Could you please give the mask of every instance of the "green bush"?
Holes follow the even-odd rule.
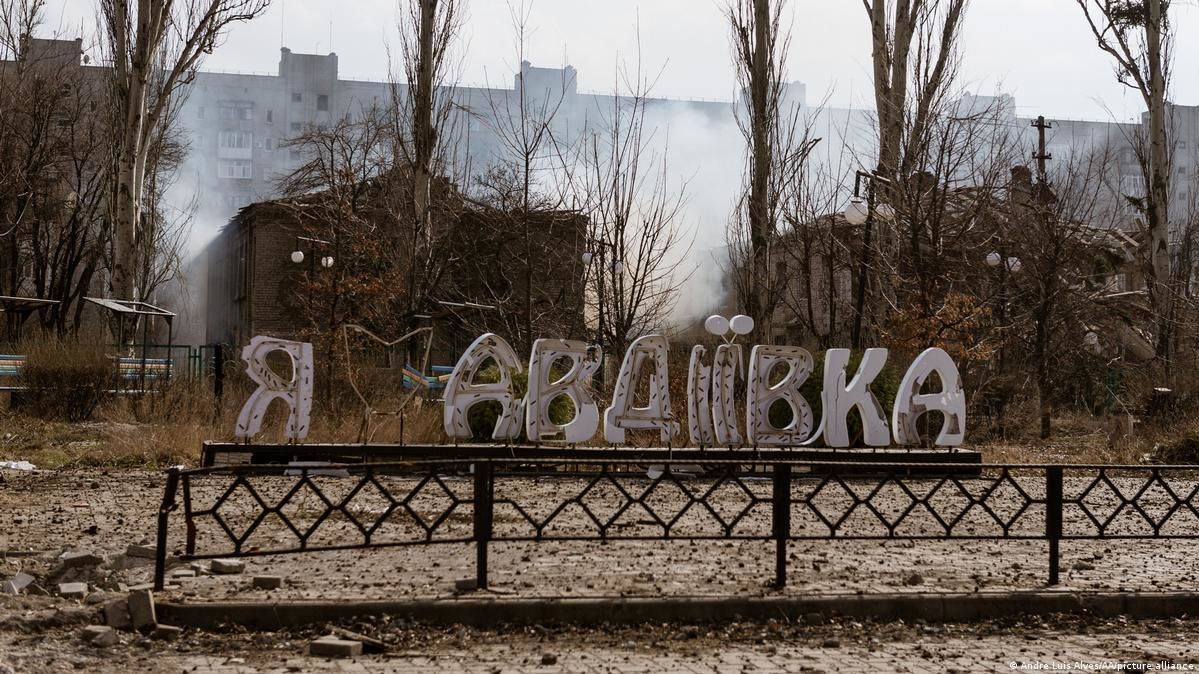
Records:
[[[800,388],[802,394],[812,408],[813,423],[817,425],[822,417],[822,400],[821,395],[823,387],[824,351],[814,355],[814,368],[812,373]],[[893,406],[901,376],[897,369],[889,362],[869,386],[886,414]],[[783,401],[777,401],[769,410],[769,419],[771,424],[780,429],[791,422],[793,416],[790,406]],[[849,418],[848,428],[852,446],[862,446],[862,432],[860,416],[854,412]],[[849,380],[855,375],[861,362],[862,353],[853,353],[846,370]],[[775,383],[773,376],[771,383]]]
[[[491,442],[493,431],[501,413],[501,404],[492,400],[475,404],[468,411],[467,417],[475,442]],[[569,422],[575,415],[574,406],[566,396],[559,396],[549,403],[549,417],[552,422],[560,424]],[[512,383],[515,397],[521,398],[526,394],[528,386],[528,372],[523,370],[512,374]],[[491,366],[479,371],[475,379],[475,383],[493,383],[499,381],[499,371],[497,367]],[[565,374],[556,367],[551,369],[551,378],[555,379]],[[523,434],[523,418],[521,424],[522,432],[521,439],[526,439]]]
[[[113,362],[96,343],[84,340],[70,341],[54,338],[46,338],[28,344],[25,350],[26,359],[22,367],[20,380],[24,390],[24,407],[30,414],[44,419],[77,422],[89,420],[99,406],[117,386],[118,371]]]

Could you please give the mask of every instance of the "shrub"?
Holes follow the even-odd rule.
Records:
[[[474,405],[468,410],[467,418],[475,441],[486,442],[491,441],[494,427],[499,418],[502,407],[498,401],[486,401]],[[567,423],[574,417],[575,413],[572,402],[565,396],[559,396],[550,402],[549,409],[550,420],[555,423]],[[523,370],[512,374],[512,387],[518,399],[526,394],[528,386],[528,372]],[[481,369],[474,378],[477,383],[493,383],[499,381],[499,370],[494,366]],[[551,369],[551,377],[558,378],[565,372],[556,366]],[[522,440],[524,427],[522,418]]]
[[[812,373],[800,388],[802,394],[812,409],[813,423],[818,424],[823,414],[821,393],[823,387],[824,353],[813,354],[815,361]],[[870,386],[888,418],[893,406],[900,380],[900,374],[889,361]],[[781,429],[791,422],[793,416],[790,408],[784,401],[777,401],[768,411],[771,424]],[[860,416],[855,412],[849,416],[848,428],[852,446],[864,446],[862,435]],[[855,352],[851,356],[846,369],[847,375],[850,379],[857,373],[862,357],[862,352]]]
[[[118,372],[112,361],[95,341],[71,341],[48,337],[28,344],[25,350],[26,358],[21,373],[21,383],[25,387],[24,400],[27,411],[31,414],[42,418],[77,422],[89,420],[99,406],[116,387]]]

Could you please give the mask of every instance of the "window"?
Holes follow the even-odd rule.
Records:
[[[298,132],[302,130],[302,124],[299,122],[290,122],[290,130],[294,132]]]
[[[253,137],[253,133],[242,131],[222,131],[220,134],[220,147],[234,149],[249,149],[252,147]]]
[[[293,92],[291,97],[292,103],[297,103],[302,102],[302,93],[298,92]]]
[[[200,119],[204,119],[205,117],[205,107],[203,106],[199,106],[197,112],[197,118]]]
[[[265,151],[274,151],[274,139],[269,137],[265,139]]]
[[[290,160],[297,161],[301,159],[301,151],[293,149],[289,152],[289,156]]]
[[[273,110],[269,108],[266,112],[266,124],[273,124]]]
[[[252,178],[252,162],[248,160],[221,160],[218,165],[218,176],[221,178],[244,179],[248,179]]]
[[[317,111],[329,111],[329,99],[328,95],[317,95]]]
[[[246,102],[222,102],[220,109],[220,119],[228,121],[239,120],[253,120],[253,104]]]

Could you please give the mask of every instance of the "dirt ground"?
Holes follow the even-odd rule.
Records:
[[[148,672],[687,671],[1013,671],[1009,663],[1129,661],[1199,662],[1197,621],[1091,621],[1068,618],[959,625],[879,624],[836,621],[823,625],[785,624],[677,625],[578,629],[549,626],[500,630],[430,627],[378,619],[341,626],[385,641],[388,652],[346,661],[307,657],[306,644],[328,626],[266,634],[187,630],[179,639],[167,642],[124,632],[118,645],[98,649],[79,640],[81,627],[99,622],[99,606],[152,579],[150,559],[126,555],[129,545],[152,544],[164,479],[159,471],[0,471],[0,581],[25,571],[37,579],[23,595],[0,595],[0,672]],[[680,596],[772,593],[773,544],[758,541],[497,543],[492,546],[492,591],[498,596]],[[441,545],[251,557],[243,574],[213,575],[206,560],[173,565],[162,599],[178,601],[453,597],[457,580],[474,577],[473,545],[449,543]],[[812,541],[791,543],[787,594],[803,595],[847,592],[1043,590],[1048,552],[1043,541]],[[1199,566],[1192,541],[1063,542],[1063,590],[1194,590]],[[498,493],[543,517],[547,494],[578,487],[569,482],[530,479],[511,483]],[[238,527],[254,514],[250,497],[230,498],[229,522]],[[66,550],[97,554],[99,564],[64,570],[59,556]],[[90,593],[84,600],[55,597],[57,582],[87,581]],[[284,587],[269,591],[252,587],[253,575],[283,575]],[[285,528],[263,527],[262,545],[287,543]],[[497,509],[497,529],[528,526],[521,518]],[[220,539],[200,528],[199,550],[220,550]],[[768,513],[754,511],[743,520],[749,530],[766,526]],[[197,503],[214,500],[221,485],[197,486]],[[721,512],[744,504],[744,495],[731,494],[716,505]],[[182,548],[182,524],[178,516],[171,531],[172,551]],[[312,496],[295,513],[313,517],[321,510]],[[449,491],[469,490],[470,479],[446,478]],[[1032,513],[1018,526],[1039,527],[1044,513]],[[414,502],[414,510],[432,516],[437,504]],[[377,512],[364,505],[359,514]]]

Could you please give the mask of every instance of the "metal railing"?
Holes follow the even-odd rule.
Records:
[[[1059,582],[1059,542],[1084,539],[1199,538],[1199,468],[1184,466],[1024,465],[964,465],[960,463],[863,463],[856,461],[813,461],[788,450],[769,450],[724,459],[694,450],[634,451],[628,460],[614,460],[614,450],[561,450],[551,459],[528,448],[502,448],[503,455],[472,456],[471,448],[437,448],[445,458],[315,466],[249,465],[169,470],[159,519],[155,587],[163,588],[171,517],[181,506],[185,533],[183,559],[197,559],[452,543],[475,544],[477,587],[488,587],[488,548],[496,543],[539,541],[734,540],[775,541],[774,585],[785,586],[790,540],[1016,540],[1048,542],[1048,584]]]

